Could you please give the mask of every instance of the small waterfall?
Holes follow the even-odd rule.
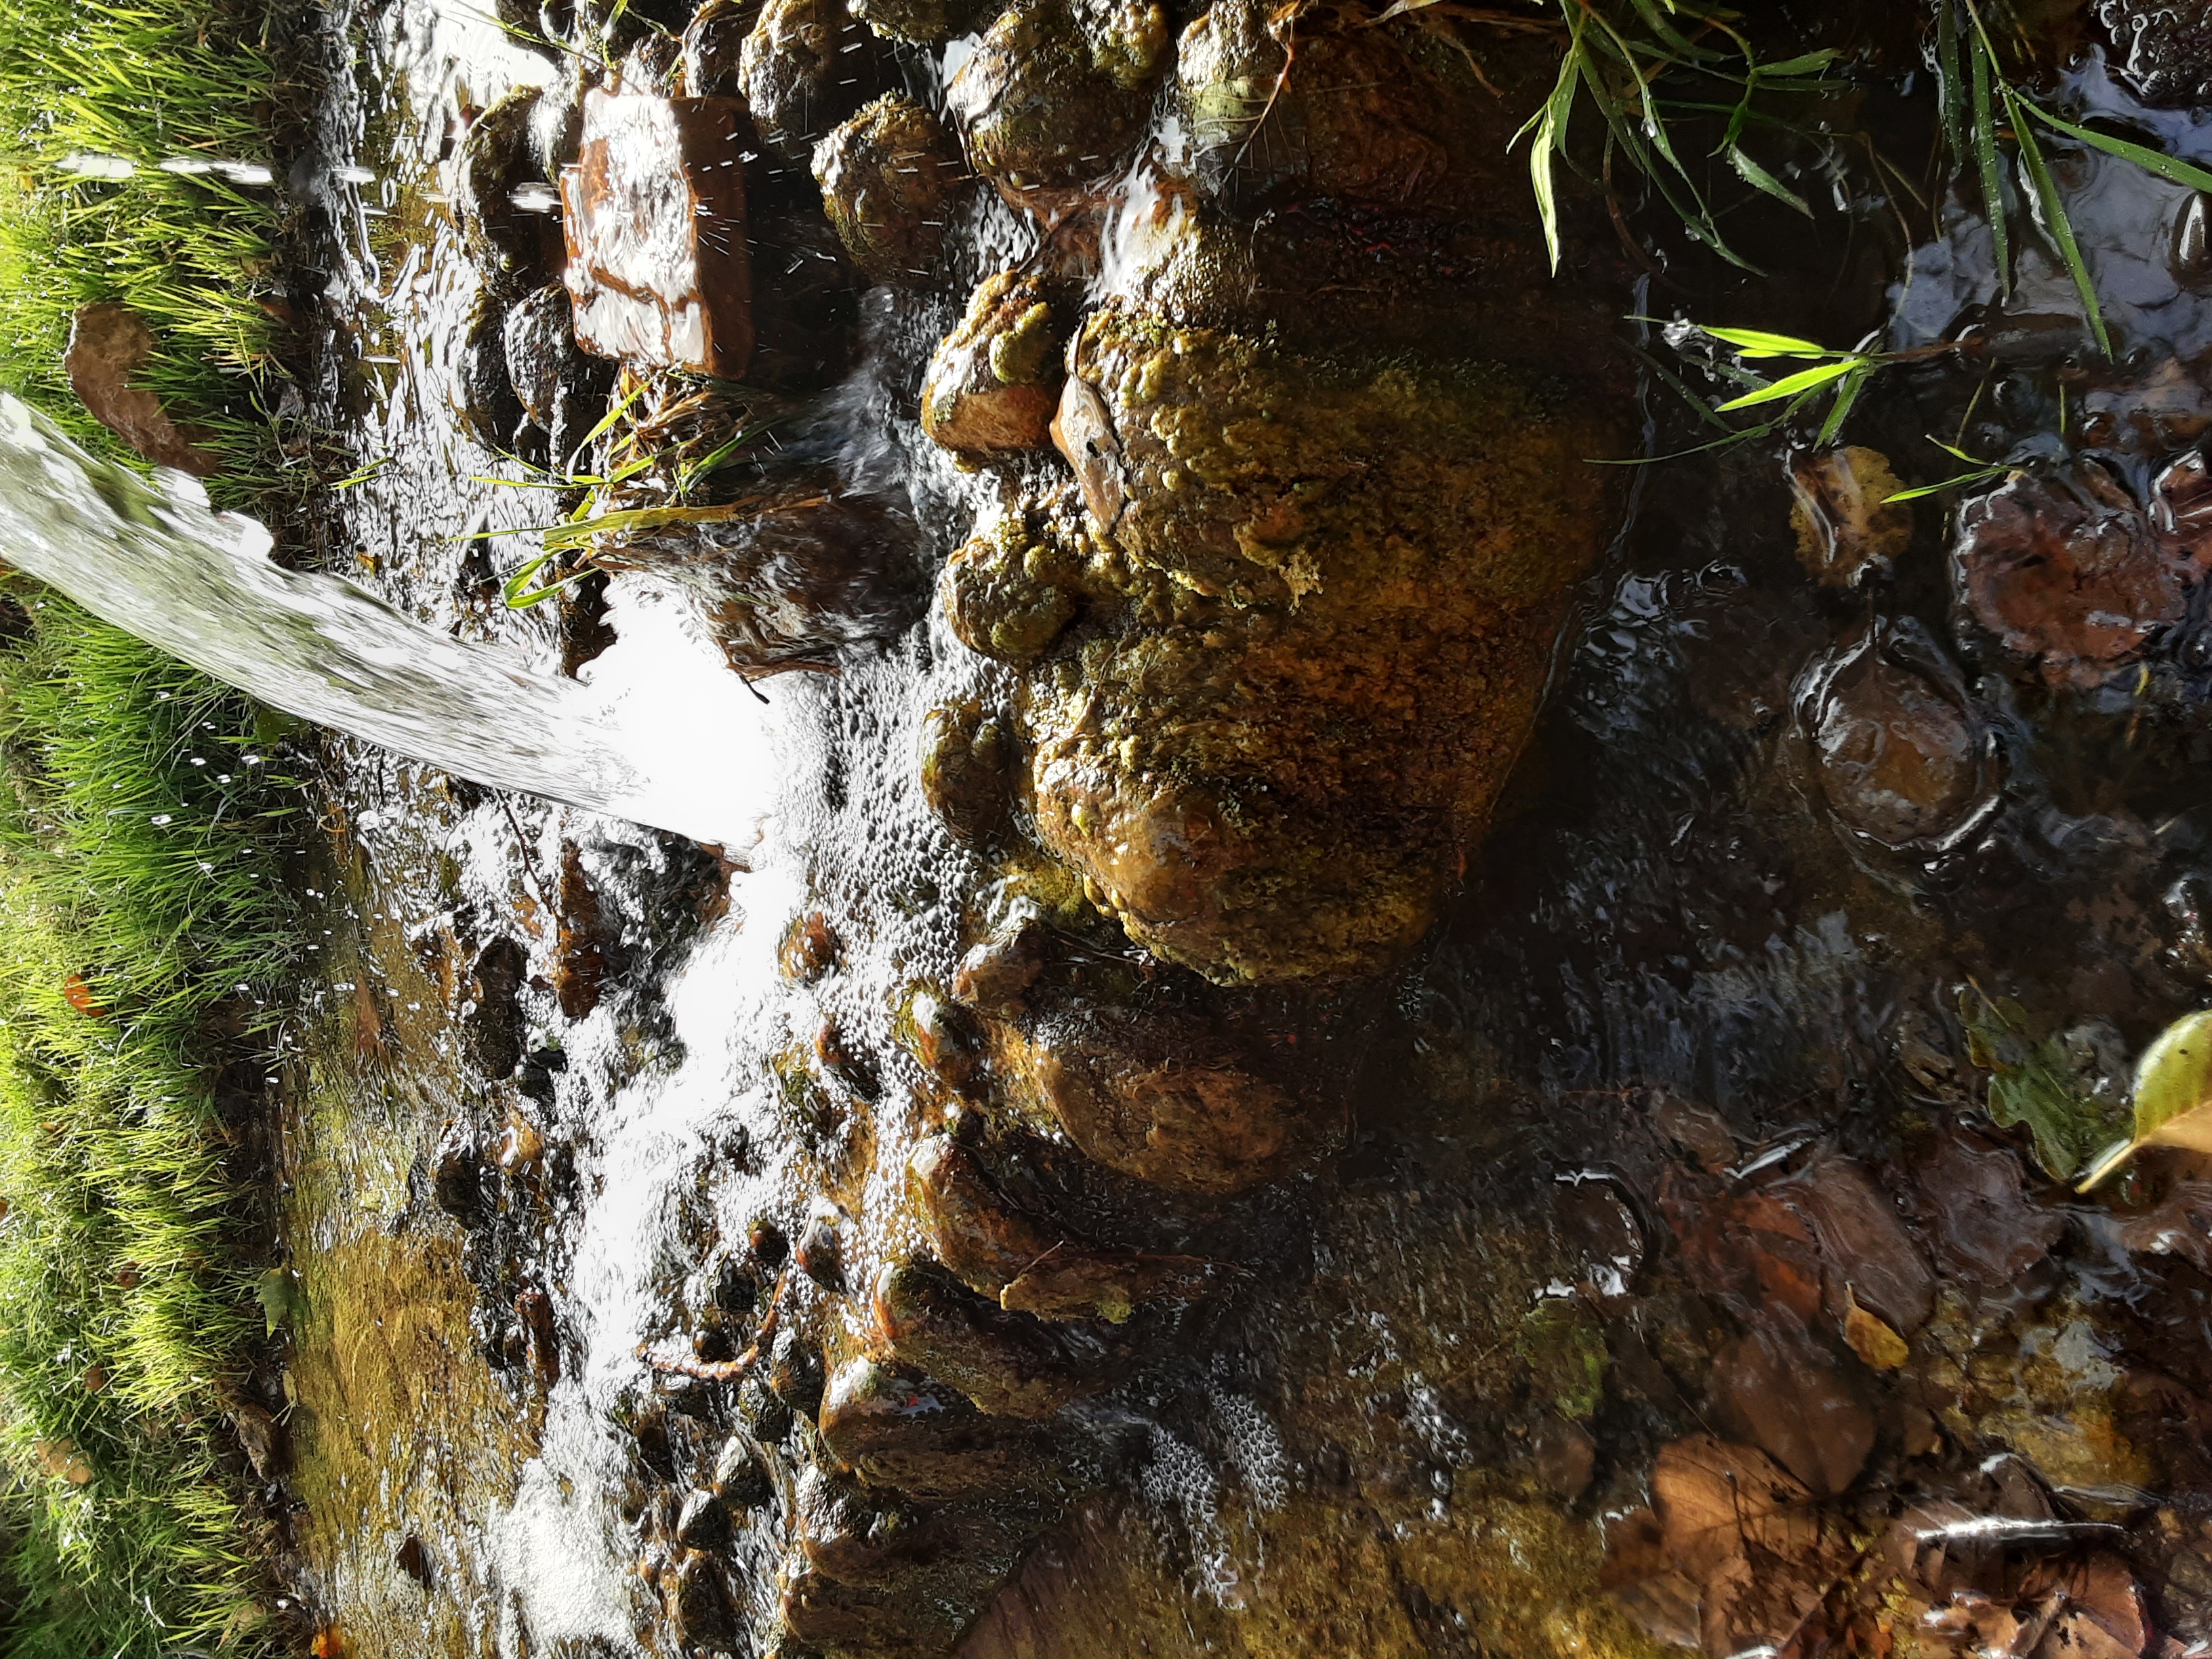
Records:
[[[0,555],[118,627],[274,707],[483,784],[533,793],[714,843],[750,837],[740,772],[671,738],[693,725],[685,708],[652,708],[649,697],[617,697],[585,683],[534,672],[506,649],[461,641],[414,621],[360,586],[331,575],[289,572],[269,559],[269,532],[249,518],[213,511],[196,481],[165,473],[157,489],[126,468],[95,460],[20,400],[0,393]]]

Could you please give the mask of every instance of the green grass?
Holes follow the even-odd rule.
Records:
[[[215,10],[189,0],[13,0],[0,10],[0,385],[40,404],[95,452],[117,454],[120,447],[75,404],[61,363],[72,315],[82,304],[126,302],[149,323],[157,343],[141,383],[215,434],[227,475],[210,488],[230,505],[258,501],[280,482],[261,386],[278,339],[262,293],[275,273],[278,212],[270,191],[236,186],[219,174],[164,172],[164,161],[270,162],[270,123],[300,98],[280,72],[273,32],[287,9],[269,3]],[[137,169],[121,181],[78,179],[63,169],[70,156],[118,157]]]
[[[251,705],[62,600],[21,584],[31,629],[0,647],[0,1655],[40,1659],[266,1650],[264,1569],[236,1480],[217,1462],[223,1407],[263,1334],[252,1293],[261,1266],[214,1083],[223,1061],[253,1054],[258,1007],[276,992],[292,938],[276,861],[287,787],[252,761]],[[209,434],[225,469],[209,486],[222,504],[270,511],[288,491],[264,405],[275,327],[262,301],[282,228],[270,193],[158,166],[170,159],[270,162],[271,127],[298,99],[280,72],[283,8],[176,0],[13,0],[0,14],[0,385],[47,410],[96,453],[122,452],[75,402],[61,362],[73,313],[88,302],[122,301],[148,321],[157,348],[140,381]],[[136,169],[119,182],[74,178],[58,165],[73,154],[121,157]]]
[[[152,1655],[236,1632],[259,1583],[234,1489],[210,1455],[222,1395],[258,1335],[255,1257],[234,1205],[229,1139],[213,1090],[215,1063],[252,1038],[257,1008],[276,991],[292,938],[270,820],[290,793],[255,757],[251,705],[54,597],[34,593],[33,635],[0,659],[0,742],[13,798],[0,802],[0,1193],[10,1207],[0,1228],[0,1455],[21,1485],[14,1500],[15,1616],[4,1638],[11,1656]]]

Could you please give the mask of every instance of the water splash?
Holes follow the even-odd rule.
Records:
[[[692,696],[652,680],[591,684],[536,673],[509,651],[459,641],[412,620],[362,587],[331,576],[286,570],[269,559],[270,535],[251,519],[213,511],[196,481],[167,473],[155,487],[126,469],[94,459],[18,399],[0,395],[0,546],[15,564],[117,626],[273,706],[478,782],[532,793],[715,843],[747,839],[757,811],[746,768],[700,763],[701,712]]]

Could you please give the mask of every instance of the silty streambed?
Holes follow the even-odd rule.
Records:
[[[789,369],[781,459],[883,513],[882,582],[951,594],[878,641],[831,641],[840,672],[775,677],[691,734],[700,767],[744,770],[762,827],[734,871],[665,837],[466,787],[347,746],[334,754],[330,989],[298,1038],[291,1243],[309,1296],[292,1373],[305,1590],[363,1654],[717,1652],[1644,1654],[1655,1649],[2179,1653],[2207,1636],[2203,1188],[2180,1159],[2081,1200],[1985,1109],[1986,1071],[2109,1100],[2129,1054],[2203,993],[2201,610],[2185,449],[2207,426],[2187,192],[2098,159],[2064,178],[2123,348],[2118,370],[2092,362],[2063,271],[2035,246],[1999,313],[1984,224],[1954,204],[1940,243],[1889,243],[1871,162],[1838,161],[1837,199],[1792,252],[1818,301],[1701,274],[1680,310],[1848,341],[1893,309],[1899,348],[1979,324],[1978,345],[1878,386],[1838,459],[1734,451],[1623,478],[1579,458],[1690,443],[1693,428],[1611,354],[1609,314],[1673,304],[1596,262],[1562,293],[1543,287],[1517,181],[1490,174],[1510,234],[1453,240],[1480,196],[1376,207],[1308,109],[1304,143],[1235,143],[1170,114],[1089,243],[979,190],[961,196],[927,283],[873,285],[827,320],[858,343],[848,367]],[[1491,489],[1498,520],[1583,548],[1579,585],[1423,599],[1517,611],[1480,702],[1419,703],[1366,772],[1340,753],[1341,725],[1398,685],[1387,665],[1339,684],[1375,629],[1299,553],[1361,535],[1356,480],[1250,572],[1194,562],[1169,590],[1079,553],[1085,520],[1128,511],[1138,550],[1222,549],[1209,523],[1157,516],[1144,455],[1080,482],[1047,453],[964,471],[915,425],[921,369],[982,278],[1016,265],[1044,273],[1050,308],[1109,320],[1086,337],[1108,435],[1134,431],[1110,357],[1174,313],[1176,407],[1423,438],[1395,492]],[[568,71],[465,13],[403,6],[343,21],[325,148],[300,173],[331,223],[325,380],[311,399],[368,472],[333,500],[328,554],[430,624],[573,660],[589,608],[501,611],[501,530],[552,516],[481,443],[479,268],[434,201],[459,111]],[[1303,827],[1238,797],[1304,887],[1290,927],[1233,861],[1205,888],[1259,896],[1213,911],[1150,880],[1206,790],[1147,793],[1136,752],[1220,690],[1176,673],[1176,629],[1238,659],[1290,722],[1259,729],[1326,771]],[[2062,428],[2069,456],[1968,521],[2002,520],[1960,561],[1936,505],[1853,516],[1879,449],[1931,479],[1929,429],[1992,457]],[[663,562],[611,580],[606,606],[641,679],[679,670],[702,612]],[[1359,348],[1445,356],[1491,343],[1560,361],[1548,403],[1515,377],[1448,379],[1411,415]],[[2019,573],[2095,544],[2111,588],[2070,611]],[[870,69],[934,106],[972,40]],[[1367,151],[1409,165],[1403,111],[1365,109]],[[2079,89],[2191,143],[2093,66]],[[1411,48],[1320,35],[1309,60]],[[789,180],[764,179],[755,211],[799,214]],[[737,684],[698,642],[700,696]],[[1110,704],[1116,687],[1165,685],[1152,710]],[[1202,745],[1166,773],[1219,777]],[[1236,344],[1272,319],[1274,356]]]

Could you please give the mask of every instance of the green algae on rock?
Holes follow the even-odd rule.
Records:
[[[975,291],[961,321],[939,346],[925,372],[921,408],[921,425],[933,441],[957,453],[981,455],[1046,447],[1061,383],[1060,336],[1053,308],[1038,278],[1008,270],[988,277]]]
[[[811,165],[829,218],[857,266],[878,281],[902,281],[926,275],[944,236],[946,208],[959,184],[961,172],[949,155],[950,144],[934,114],[910,99],[890,94],[868,105],[815,147]]]
[[[1571,588],[1601,550],[1604,492],[1583,459],[1604,451],[1610,434],[1557,386],[1495,366],[1352,362],[1297,356],[1225,331],[1176,328],[1154,316],[1111,305],[1091,316],[1073,349],[1060,435],[1082,480],[1098,556],[1075,564],[1088,617],[1029,675],[1026,744],[1037,835],[1139,944],[1221,984],[1346,979],[1384,970],[1415,945],[1486,820],[1532,725]]]

